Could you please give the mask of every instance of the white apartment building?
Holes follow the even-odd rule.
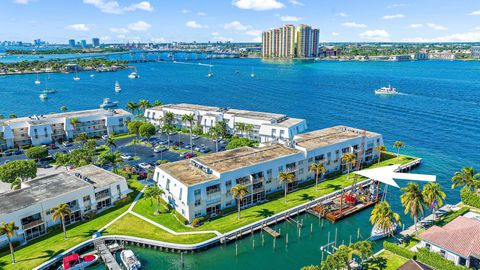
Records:
[[[188,114],[194,114],[194,125],[200,125],[205,133],[218,122],[223,121],[227,124],[231,134],[235,134],[248,136],[252,139],[259,141],[263,143],[270,142],[279,142],[283,143],[292,140],[294,136],[303,132],[307,129],[307,125],[304,119],[291,118],[283,114],[268,113],[251,111],[199,105],[181,103],[183,104],[170,104],[154,107],[146,110],[144,115],[148,121],[155,125],[161,125],[166,112],[172,112],[174,115],[174,124],[178,127],[183,127],[188,128],[188,123],[182,122],[182,116]],[[240,134],[236,129],[237,123],[253,124],[253,131],[249,134]]]
[[[16,145],[20,146],[25,145],[38,145],[72,139],[79,133],[85,132],[89,136],[98,136],[115,133],[125,133],[129,131],[125,123],[133,120],[133,115],[122,109],[107,110],[101,109],[88,110],[50,114],[8,119],[4,119],[0,120],[0,146],[4,148],[12,148]],[[75,128],[70,121],[75,118],[79,121]]]
[[[130,191],[125,178],[93,165],[88,165],[66,172],[62,172],[46,176],[25,182],[21,189],[0,194],[0,222],[14,222],[19,228],[13,241],[29,241],[47,233],[48,228],[60,223],[60,221],[54,222],[52,218],[52,208],[65,203],[69,205],[72,215],[65,219],[66,225],[82,220],[85,214],[93,211],[100,212],[114,205],[116,201],[125,197]],[[0,246],[8,244],[6,236],[0,236]]]
[[[308,171],[312,163],[323,163],[328,173],[345,170],[345,165],[341,165],[341,156],[346,153],[356,153],[362,141],[364,131],[344,126],[337,126],[294,136],[294,143],[286,144],[273,144],[259,148],[243,147],[227,151],[209,154],[190,159],[165,164],[155,167],[154,179],[165,192],[164,199],[186,218],[190,221],[197,217],[218,215],[222,209],[233,207],[236,203],[231,196],[230,189],[237,184],[245,185],[249,190],[248,194],[241,202],[241,207],[247,207],[265,200],[267,194],[284,189],[278,178],[279,172],[294,173],[296,181],[288,185],[290,190],[295,189],[299,183],[314,179],[314,175]],[[366,132],[363,161],[372,162],[379,154],[373,148],[378,145],[383,145],[382,135],[372,132]]]

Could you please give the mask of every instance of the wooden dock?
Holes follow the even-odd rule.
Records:
[[[103,240],[95,240],[94,243],[95,248],[97,251],[100,257],[103,261],[105,263],[106,269],[111,270],[120,270],[122,269],[116,260],[113,254],[112,254],[107,246]]]
[[[280,233],[279,233],[276,231],[267,226],[263,226],[263,228],[262,229],[273,237],[276,238],[280,237]]]

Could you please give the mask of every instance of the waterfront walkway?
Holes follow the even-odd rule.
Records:
[[[454,205],[447,204],[442,207],[436,211],[435,215],[431,214],[424,218],[418,221],[415,228],[415,224],[414,224],[401,232],[400,234],[405,237],[414,235],[420,229],[432,223],[440,217],[448,212],[458,210],[458,207]],[[417,230],[414,229],[416,228]]]

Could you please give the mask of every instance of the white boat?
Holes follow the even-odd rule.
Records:
[[[369,240],[374,241],[388,237],[393,235],[397,232],[398,228],[398,226],[395,222],[393,227],[392,230],[386,231],[381,230],[377,225],[373,226]]]
[[[48,99],[48,97],[47,93],[41,93],[39,96],[39,98],[43,100]]]
[[[127,270],[133,270],[140,269],[141,267],[141,263],[135,255],[132,250],[122,250],[120,256],[121,260]]]
[[[396,88],[394,88],[389,85],[388,87],[383,87],[379,89],[375,90],[375,94],[386,95],[394,95],[399,93],[396,90]]]
[[[99,257],[98,256],[93,254],[85,255],[81,257],[78,254],[74,253],[76,254],[69,255],[63,258],[63,260],[62,265],[57,269],[60,270],[82,270],[94,264],[98,261]]]
[[[39,77],[37,73],[37,79],[36,77],[35,83],[36,85],[40,85],[41,84],[41,80],[40,82]]]
[[[57,91],[53,89],[48,89],[48,80],[45,80],[45,89],[41,92],[47,94],[56,93]]]
[[[115,92],[120,92],[122,90],[118,81],[115,82],[115,88],[114,86]]]
[[[207,75],[207,77],[213,77],[214,75],[211,69],[211,66],[210,69]]]
[[[90,78],[91,76],[92,78],[96,76],[94,74],[90,74]]]
[[[76,81],[80,80],[80,77],[78,75],[77,68],[75,68],[75,74],[73,78],[74,81]]]
[[[138,72],[137,71],[135,67],[135,71],[131,72],[128,76],[128,78],[133,79],[139,78]]]
[[[108,98],[104,98],[103,101],[103,102],[100,106],[100,108],[104,109],[113,108],[117,107],[118,106],[118,102],[117,101],[113,102]]]
[[[254,72],[254,68],[252,66],[252,71],[250,75],[252,78],[256,76]]]

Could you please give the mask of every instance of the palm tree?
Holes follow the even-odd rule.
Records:
[[[387,148],[383,145],[379,145],[375,147],[375,151],[376,149],[379,153],[378,161],[377,166],[379,165],[381,160],[381,156],[383,152],[387,151]]]
[[[244,131],[247,135],[247,137],[249,140],[251,136],[250,135],[250,134],[253,130],[254,129],[254,125],[250,124],[246,124],[244,130]]]
[[[359,241],[351,245],[353,249],[358,251],[358,254],[356,254],[360,257],[361,261],[362,262],[370,258],[373,254],[373,250],[372,243],[369,241]]]
[[[161,189],[156,185],[152,186],[150,186],[146,189],[144,194],[146,199],[150,199],[152,204],[153,204],[154,201],[156,206],[154,214],[158,214],[159,212],[159,206],[161,203],[162,197],[164,194],[165,193],[163,189]]]
[[[159,106],[163,105],[162,104],[159,100],[155,100],[153,104],[154,107]]]
[[[70,216],[72,214],[71,211],[71,210],[67,203],[66,205],[65,203],[57,206],[52,209],[53,210],[53,214],[52,217],[55,223],[59,218],[61,221],[64,234],[64,238],[66,241],[67,237],[65,223],[65,218],[66,216]]]
[[[237,203],[237,208],[238,210],[237,215],[237,219],[240,220],[240,212],[241,202],[244,197],[248,192],[248,188],[245,186],[238,184],[236,186],[232,187],[230,191],[231,191],[232,195],[232,199],[236,199]]]
[[[451,179],[453,183],[451,188],[454,189],[459,186],[464,186],[470,189],[475,189],[480,187],[480,173],[476,173],[475,169],[472,167],[464,167],[460,170],[462,171],[455,172],[454,176]]]
[[[370,221],[373,226],[381,230],[385,234],[389,233],[387,235],[393,236],[395,233],[396,224],[401,224],[400,218],[399,214],[392,211],[389,203],[385,201],[382,201],[375,205],[375,206],[371,213],[370,217]]]
[[[174,126],[168,123],[164,124],[161,128],[161,130],[162,132],[167,134],[168,146],[169,149],[170,147],[170,133],[174,131],[175,130]]]
[[[128,111],[129,110],[132,114],[135,114],[135,112],[139,107],[139,105],[137,103],[133,102],[128,102],[126,107]]]
[[[82,143],[83,146],[87,141],[88,139],[88,136],[86,132],[82,132],[78,134],[76,138],[78,140]]]
[[[345,155],[344,153],[341,159],[343,163],[344,162],[346,166],[347,170],[347,182],[349,179],[349,175],[352,164],[356,162],[356,156],[354,154],[350,153],[346,153]]]
[[[79,122],[78,118],[75,117],[75,118],[70,119],[70,123],[76,131]]]
[[[243,138],[244,136],[244,135],[246,124],[242,122],[239,122],[235,124],[236,131],[237,130],[238,130],[242,136]]]
[[[20,229],[14,224],[16,223],[12,222],[8,223],[2,222],[0,226],[0,236],[6,235],[8,241],[11,254],[12,258],[12,264],[15,264],[14,248],[12,243],[11,240],[15,234],[16,230]]]
[[[400,149],[403,147],[405,147],[405,143],[401,141],[395,141],[393,145],[394,148],[397,148],[397,152],[396,156],[398,157],[400,153]]]
[[[424,213],[424,203],[422,193],[418,184],[410,182],[407,186],[400,189],[405,193],[400,196],[401,202],[405,209],[405,214],[410,213],[411,217],[414,219],[415,231],[417,231],[417,226],[416,228],[418,217]]]
[[[215,141],[216,148],[216,152],[218,152],[218,141],[221,133],[217,126],[213,126],[215,127],[211,127],[208,132],[210,138]]]
[[[114,152],[108,151],[100,156],[98,160],[98,163],[102,166],[111,165],[113,168],[113,172],[116,173],[117,171],[118,166],[123,163],[123,159],[121,157],[121,152],[118,151]]]
[[[109,136],[106,141],[105,143],[105,147],[106,145],[110,150],[111,152],[111,150],[112,145],[115,149],[117,146],[115,142],[115,138],[114,140],[113,138]]]
[[[163,118],[164,123],[171,124],[172,124],[173,121],[175,116],[174,113],[170,112],[166,112]]]
[[[149,101],[147,100],[142,99],[142,100],[139,101],[139,107],[144,111],[149,108],[151,107],[151,105]]]
[[[291,173],[281,172],[280,171],[278,178],[279,178],[279,182],[284,184],[285,198],[285,203],[287,202],[287,198],[288,184],[289,183],[293,182],[295,179],[295,175]]]
[[[184,114],[186,115],[182,115],[182,122],[187,123],[188,123],[189,127],[190,137],[190,143],[191,153],[193,153],[192,135],[193,129],[194,115],[192,114]]]
[[[60,109],[60,111],[65,112],[68,110],[66,106],[61,106]]]
[[[443,205],[443,200],[446,196],[446,195],[442,190],[441,185],[438,183],[427,183],[423,188],[422,194],[425,205],[429,207],[432,211],[432,213],[435,217],[435,213],[436,209],[437,209]]]
[[[323,163],[314,163],[310,166],[309,170],[312,174],[312,171],[315,175],[315,188],[317,192],[318,190],[318,181],[319,175],[323,175],[326,171],[326,169],[323,165]]]

